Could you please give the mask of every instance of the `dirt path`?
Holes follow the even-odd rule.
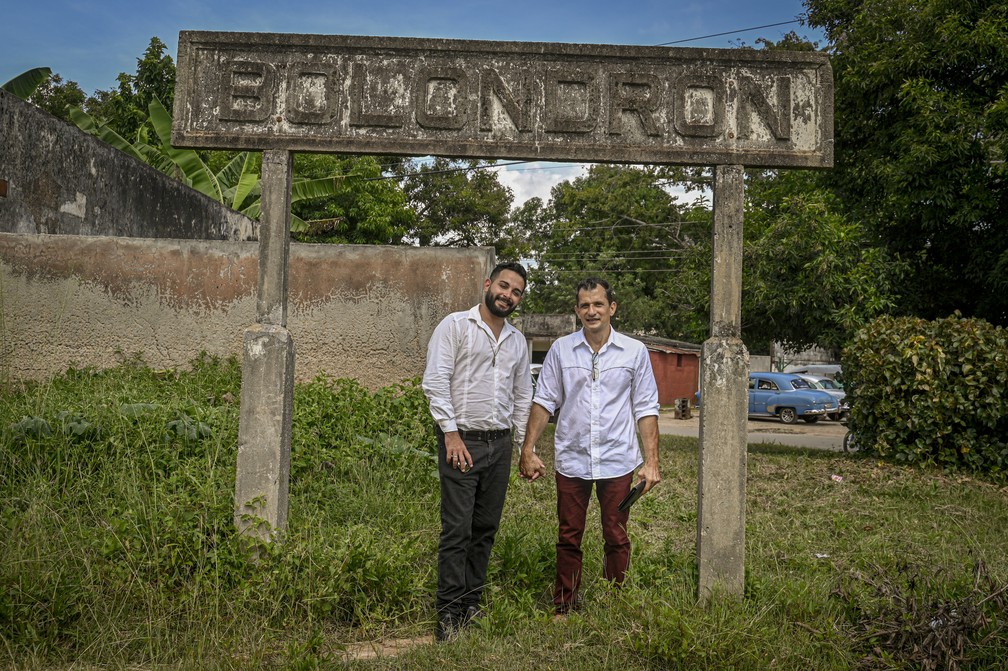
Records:
[[[394,657],[403,652],[420,645],[433,644],[433,635],[418,637],[359,642],[348,646],[343,656],[346,661],[374,659],[384,657]]]

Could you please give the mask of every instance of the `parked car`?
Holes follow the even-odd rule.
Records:
[[[812,375],[801,375],[799,376],[808,381],[814,388],[825,391],[835,398],[839,404],[838,412],[828,416],[833,420],[840,420],[844,418],[849,411],[849,406],[846,400],[846,394],[842,384],[837,380],[827,377],[823,377]]]
[[[815,376],[816,377],[824,377],[834,379],[842,376],[842,369],[840,364],[793,364],[786,367],[784,372],[789,373]]]
[[[808,423],[813,423],[825,416],[839,413],[839,404],[834,397],[822,390],[814,389],[808,381],[797,375],[786,373],[759,372],[749,374],[748,413],[750,417],[777,417],[785,424],[795,423],[799,418]]]

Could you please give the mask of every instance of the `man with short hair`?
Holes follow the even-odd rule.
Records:
[[[635,469],[646,493],[660,482],[658,459],[658,392],[647,349],[642,343],[615,331],[610,322],[618,304],[607,281],[590,277],[577,285],[575,310],[584,328],[554,342],[547,353],[539,377],[519,462],[520,475],[532,482],[545,474],[545,465],[533,449],[553,412],[558,414],[555,435],[555,468],[558,520],[557,564],[553,598],[556,616],[563,616],[577,607],[582,565],[581,543],[585,527],[586,513],[593,485],[600,505],[605,557],[604,577],[619,586],[623,582],[630,558],[630,541],[626,531],[630,509],[620,510],[618,506],[630,491]],[[638,429],[643,443],[643,467],[637,435]]]
[[[531,405],[532,385],[526,338],[506,320],[524,297],[527,271],[518,263],[498,263],[484,283],[484,300],[469,310],[453,313],[444,318],[431,336],[422,384],[437,426],[441,496],[441,531],[438,554],[437,621],[434,637],[439,641],[450,640],[479,613],[479,604],[485,582],[491,548],[498,528],[509,480],[512,460],[512,428],[517,444],[521,444]]]

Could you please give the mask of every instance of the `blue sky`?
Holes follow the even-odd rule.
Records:
[[[800,0],[712,0],[708,1],[606,0],[497,0],[385,0],[377,2],[282,0],[215,1],[211,0],[30,0],[10,5],[0,21],[0,83],[32,67],[48,66],[65,79],[76,81],[86,93],[114,88],[119,72],[135,73],[137,60],[155,35],[165,42],[174,60],[179,30],[209,30],[327,34],[645,45],[680,43],[673,46],[731,48],[763,38],[778,39],[790,30],[817,41],[822,35],[798,23],[761,28],[756,27],[793,21],[805,12]],[[568,178],[576,169],[557,166],[508,170],[505,181],[516,191],[516,201],[524,200],[533,186],[538,196],[543,184]],[[696,39],[728,31],[732,34]]]

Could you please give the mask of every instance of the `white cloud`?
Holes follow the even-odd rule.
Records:
[[[569,163],[531,162],[497,168],[498,179],[504,185],[510,187],[514,195],[513,207],[518,207],[533,197],[539,197],[545,205],[549,200],[552,187],[564,181],[575,179],[585,174],[589,164]]]
[[[533,197],[539,197],[545,205],[549,200],[552,187],[564,181],[571,181],[586,174],[591,163],[568,163],[530,162],[497,168],[498,179],[502,184],[511,188],[514,195],[513,207],[518,207]],[[701,192],[688,192],[680,185],[667,185],[664,190],[676,197],[679,204],[688,206],[693,204],[702,197],[710,203],[711,193],[706,189]]]

